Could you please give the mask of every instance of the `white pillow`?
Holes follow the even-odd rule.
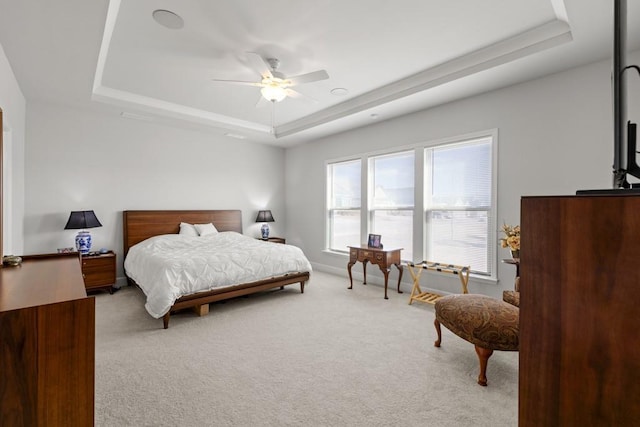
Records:
[[[194,224],[194,226],[200,236],[204,236],[218,233],[218,231],[212,223],[209,223],[205,224]]]
[[[182,235],[193,236],[197,237],[198,236],[198,232],[196,229],[194,225],[187,223],[181,222],[180,225],[180,229],[179,234]]]

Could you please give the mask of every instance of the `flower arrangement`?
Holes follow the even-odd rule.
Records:
[[[500,239],[501,247],[504,248],[508,248],[512,251],[520,251],[520,226],[518,225],[514,226],[503,224],[501,231],[506,236]]]

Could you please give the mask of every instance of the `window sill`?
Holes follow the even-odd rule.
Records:
[[[325,248],[322,252],[322,253],[336,256],[340,256],[349,257],[349,252],[347,251],[341,252],[343,251],[338,251],[326,249]]]

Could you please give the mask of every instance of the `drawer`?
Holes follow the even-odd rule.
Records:
[[[112,256],[88,257],[82,259],[82,272],[86,288],[101,287],[115,284],[116,280],[115,256],[111,255]]]
[[[115,284],[115,275],[110,272],[99,272],[95,273],[85,273],[84,276],[85,286],[89,288],[96,286],[111,285]]]
[[[115,257],[98,257],[94,258],[82,258],[82,267],[83,271],[87,269],[108,269],[113,267],[115,261]]]

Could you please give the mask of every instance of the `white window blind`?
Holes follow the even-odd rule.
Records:
[[[493,240],[490,230],[492,211],[492,151],[491,137],[458,144],[427,149],[425,153],[426,157],[425,173],[427,181],[425,201],[426,213],[426,255],[429,260],[471,266],[471,270],[477,273],[488,275],[492,274],[491,247]]]
[[[411,151],[372,157],[370,160],[373,194],[371,206],[371,231],[382,236],[382,242],[385,248],[403,248],[402,255],[403,259],[413,260],[413,227],[415,180],[414,168],[415,156],[413,150]]]
[[[347,246],[359,246],[361,241],[360,230],[361,204],[361,159],[328,164],[327,170],[328,184],[328,219],[329,239],[328,246],[331,250],[347,252]]]

